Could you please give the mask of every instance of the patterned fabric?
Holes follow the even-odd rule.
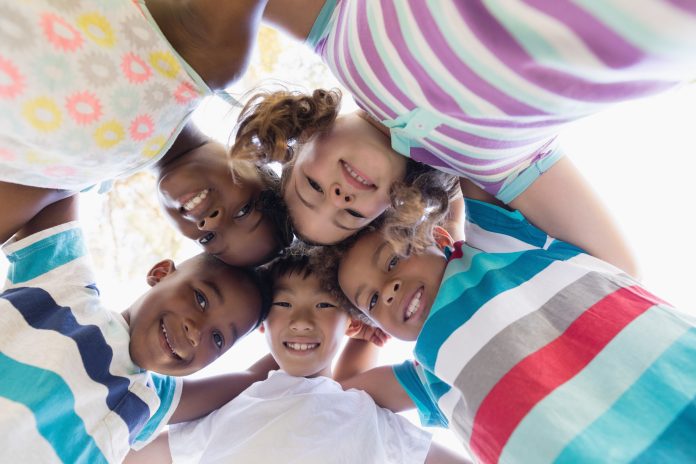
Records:
[[[639,9],[632,0],[560,2],[556,0],[327,0],[307,40],[363,109],[391,129],[392,145],[397,152],[456,175],[468,177],[506,203],[513,199],[562,156],[554,138],[566,124],[620,101],[655,94],[696,75],[696,2],[667,0],[642,1]]]
[[[3,445],[0,449],[0,462],[36,462],[97,463],[122,461],[130,446],[142,446],[155,436],[177,406],[181,392],[181,380],[149,373],[134,365],[129,356],[129,328],[120,314],[109,312],[101,305],[88,262],[81,232],[76,223],[68,223],[36,234],[3,247],[10,264],[5,290],[0,294],[0,409],[0,433]]]
[[[408,362],[395,368],[396,376],[416,402],[425,421],[449,425],[482,462],[546,463],[551,462],[694,462],[696,458],[696,328],[692,318],[684,316],[617,269],[539,231],[521,216],[484,203],[467,201],[467,236],[478,244],[497,243],[497,249],[482,251],[460,241],[448,252],[450,256],[441,287],[415,347],[416,363]]]
[[[205,85],[176,53],[163,36],[143,5],[131,0],[22,1],[0,0],[0,180],[41,187],[80,190],[105,180],[132,173],[154,163],[166,152],[203,96],[210,92]]]

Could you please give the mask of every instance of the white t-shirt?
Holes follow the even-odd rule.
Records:
[[[282,371],[273,371],[267,380],[255,383],[236,398],[218,410],[199,420],[171,426],[169,439],[171,453],[175,463],[280,463],[325,464],[330,463],[393,464],[423,463],[430,447],[431,436],[402,417],[376,405],[368,393],[352,389],[345,392],[337,382],[325,377],[312,378],[294,377]]]

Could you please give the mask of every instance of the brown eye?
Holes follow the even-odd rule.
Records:
[[[399,261],[399,260],[398,256],[393,256],[390,260],[387,267],[387,271],[391,271],[397,264]]]
[[[249,202],[240,209],[233,217],[236,219],[241,218],[248,215],[253,209],[253,202]]]
[[[371,298],[368,304],[368,311],[371,311],[376,305],[378,301],[378,293],[374,293]]]
[[[346,209],[345,211],[352,216],[357,218],[364,219],[365,217],[365,216],[358,212],[354,210],[350,209]]]
[[[307,181],[311,188],[316,191],[320,193],[323,193],[323,190],[319,184],[311,178],[307,177]]]

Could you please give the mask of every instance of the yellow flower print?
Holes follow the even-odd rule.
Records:
[[[145,145],[142,153],[144,157],[150,158],[154,157],[160,153],[166,141],[165,137],[161,135],[157,135],[149,139]]]
[[[149,55],[150,63],[154,69],[164,76],[170,78],[175,78],[180,70],[180,66],[176,58],[170,52],[154,52]]]
[[[81,31],[94,42],[104,47],[110,47],[115,44],[116,38],[110,23],[103,15],[96,13],[87,13],[78,17],[77,24]]]
[[[62,120],[62,115],[58,106],[53,100],[47,97],[39,97],[28,101],[24,104],[22,114],[31,125],[38,130],[44,132],[54,131],[60,127]]]
[[[94,131],[94,139],[97,145],[101,148],[107,149],[113,147],[121,142],[125,136],[125,131],[123,127],[119,122],[112,120],[101,125]]]

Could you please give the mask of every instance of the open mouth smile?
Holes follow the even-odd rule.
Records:
[[[210,197],[211,189],[207,188],[198,192],[185,195],[179,198],[178,201],[181,206],[179,207],[179,211],[183,216],[194,218],[196,221],[205,216],[205,212],[208,208],[208,204],[210,203]]]
[[[344,176],[348,182],[356,188],[363,190],[371,190],[376,188],[376,185],[370,180],[362,173],[358,171],[346,162],[341,160],[340,162],[343,169]]]
[[[422,301],[421,299],[424,291],[424,287],[420,287],[411,298],[404,312],[404,321],[408,321],[410,319],[421,309],[422,305]]]
[[[171,354],[172,357],[178,360],[182,360],[183,359],[180,355],[176,353],[175,349],[172,346],[172,344],[168,336],[167,331],[162,318],[160,321],[160,329],[164,340],[164,344]]]
[[[302,352],[306,352],[314,350],[320,346],[320,343],[309,343],[287,342],[283,342],[283,345],[290,350],[295,351]]]

